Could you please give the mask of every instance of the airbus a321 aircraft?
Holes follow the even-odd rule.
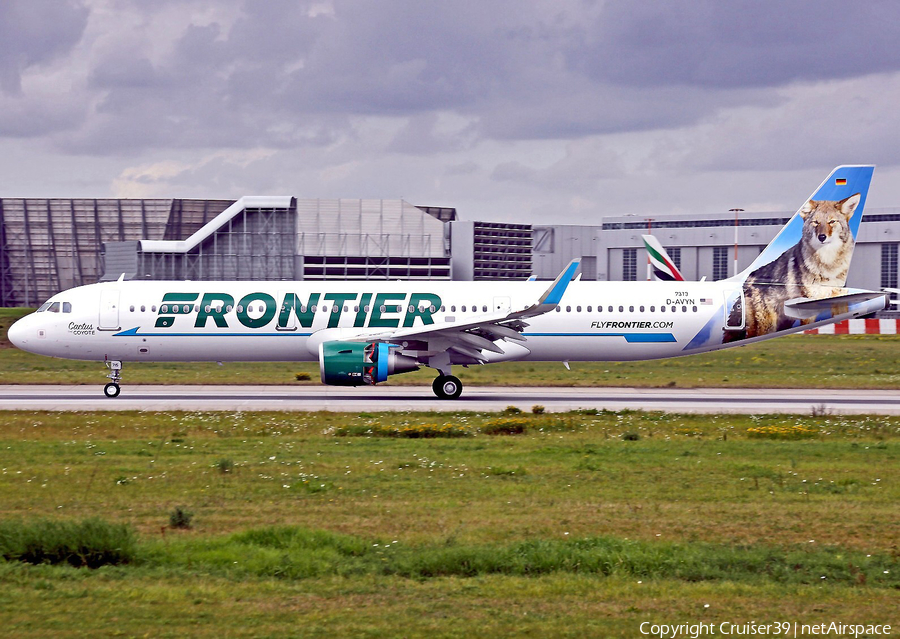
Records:
[[[111,370],[104,392],[109,397],[119,396],[122,363],[159,361],[318,361],[324,384],[356,386],[378,384],[393,375],[428,366],[439,372],[432,386],[438,398],[459,398],[463,384],[451,374],[453,365],[471,366],[504,361],[625,361],[674,357],[741,345],[875,312],[887,304],[884,292],[844,288],[874,166],[842,166],[835,169],[752,264],[735,278],[711,282],[573,282],[579,263],[573,260],[549,287],[542,282],[286,281],[120,281],[82,286],[59,293],[9,329],[9,340],[20,348],[38,354],[71,359],[104,361]]]

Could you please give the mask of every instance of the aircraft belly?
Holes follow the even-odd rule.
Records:
[[[305,345],[305,336],[286,333],[273,335],[234,335],[230,336],[204,335],[161,335],[157,336],[111,335],[105,341],[105,358],[127,361],[177,361],[313,361]]]

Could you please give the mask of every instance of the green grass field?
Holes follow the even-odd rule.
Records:
[[[718,352],[673,359],[643,362],[573,362],[568,372],[561,363],[532,363],[514,362],[467,368],[455,367],[454,372],[466,385],[547,386],[739,387],[869,388],[900,389],[900,336],[833,336],[796,335]],[[226,363],[223,367],[213,363],[149,363],[137,364],[125,362],[124,384],[279,384],[320,383],[317,363]],[[8,326],[28,310],[0,308],[0,384],[106,384],[106,371],[102,363],[64,360],[33,355],[11,347],[5,337]],[[429,386],[435,374],[430,368],[391,377],[386,384]],[[305,373],[311,381],[296,382],[296,373]]]
[[[133,526],[139,538],[134,562],[95,570],[0,561],[0,626],[8,636],[433,636],[636,637],[640,622],[844,621],[897,624],[900,563],[897,504],[900,499],[900,417],[688,416],[636,412],[505,416],[483,414],[83,413],[2,412],[0,416],[0,519],[7,522],[99,518]],[[169,528],[176,506],[193,513],[191,530]],[[483,433],[500,429],[499,418],[524,426],[522,435],[491,436]],[[439,432],[446,424],[459,438],[410,438],[411,434]]]

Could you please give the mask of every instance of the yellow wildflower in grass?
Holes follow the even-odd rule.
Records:
[[[753,438],[776,439],[784,439],[791,440],[812,438],[819,435],[819,429],[801,424],[774,424],[772,425],[764,425],[748,428],[747,431],[748,436]]]

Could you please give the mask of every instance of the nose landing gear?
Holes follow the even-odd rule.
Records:
[[[104,363],[111,372],[106,376],[112,381],[104,386],[104,393],[107,398],[116,398],[120,393],[120,387],[119,383],[121,379],[122,362],[115,360],[108,360]]]

